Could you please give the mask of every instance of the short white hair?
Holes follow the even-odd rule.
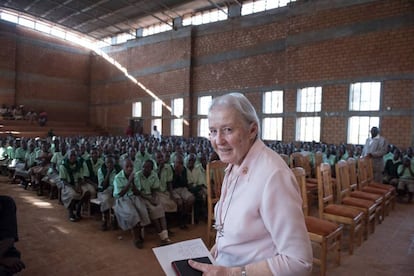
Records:
[[[247,124],[256,123],[258,130],[257,136],[260,137],[260,125],[258,117],[255,109],[249,100],[242,94],[237,92],[227,94],[214,98],[212,101],[208,111],[209,114],[215,107],[220,106],[229,107],[234,109],[240,114],[242,118]]]

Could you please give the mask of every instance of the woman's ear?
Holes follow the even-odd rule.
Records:
[[[258,127],[257,123],[254,122],[250,124],[250,135],[249,133],[250,139],[256,139],[258,134]]]

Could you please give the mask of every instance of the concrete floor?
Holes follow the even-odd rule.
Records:
[[[67,213],[63,206],[59,205],[56,200],[50,200],[45,197],[38,197],[35,192],[23,189],[17,185],[12,185],[7,178],[0,176],[0,194],[10,195],[16,200],[20,241],[15,245],[22,253],[22,258],[27,267],[20,275],[116,275],[164,275],[151,249],[158,246],[158,237],[153,229],[147,229],[145,239],[144,249],[139,250],[133,246],[130,233],[119,230],[103,232],[99,231],[100,219],[98,214],[90,218],[86,218],[76,223],[70,222],[67,218]],[[410,276],[414,275],[414,204],[403,204],[397,203],[396,207],[381,225],[377,225],[375,233],[369,236],[368,240],[363,242],[362,246],[356,248],[354,255],[349,256],[345,247],[342,251],[340,266],[335,266],[333,262],[329,262],[327,275],[343,276],[354,275],[375,275]],[[190,226],[189,230],[172,229],[175,233],[172,241],[179,241],[199,237],[204,238],[205,224]],[[312,275],[319,275],[319,268],[315,265]]]

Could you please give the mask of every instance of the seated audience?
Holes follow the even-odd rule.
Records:
[[[139,189],[142,198],[148,211],[150,219],[154,225],[159,236],[161,241],[161,245],[165,245],[171,242],[168,236],[167,224],[164,209],[157,195],[156,191],[159,189],[160,183],[158,176],[153,170],[153,164],[152,160],[146,160],[143,165],[143,169],[136,173],[135,174],[135,182]]]
[[[149,217],[145,204],[140,196],[140,192],[134,181],[133,164],[131,160],[128,158],[122,161],[123,170],[116,175],[114,179],[114,189],[113,194],[115,201],[114,211],[118,222],[119,227],[123,230],[131,230],[133,238],[133,242],[136,247],[142,249],[144,240],[141,232],[143,227],[151,223]]]
[[[29,144],[28,150],[26,151],[25,152],[24,162],[23,162],[16,164],[15,170],[14,179],[20,179],[25,189],[27,188],[28,184],[29,184],[28,179],[30,177],[32,168],[36,165],[35,160],[36,162],[36,157],[35,146],[32,140]],[[22,145],[27,145],[25,144],[27,143],[22,141]],[[19,153],[20,155],[20,150]]]
[[[195,199],[194,196],[188,189],[189,188],[187,174],[187,170],[184,166],[184,160],[182,155],[175,155],[174,170],[172,185],[172,191],[170,191],[177,205],[178,211],[179,221],[179,225],[181,229],[188,229],[187,223],[192,210]]]
[[[159,189],[158,187],[157,195],[166,213],[171,213],[177,211],[177,205],[169,191],[172,190],[173,171],[172,167],[169,163],[165,163],[165,159],[163,153],[158,151],[155,154],[157,165],[157,172],[160,182]]]
[[[397,188],[398,183],[399,179],[398,172],[398,167],[403,164],[402,163],[401,157],[401,153],[399,149],[395,148],[394,151],[393,158],[391,159],[387,159],[386,164],[385,162],[384,170],[383,175],[384,173],[383,183],[388,184],[390,184]]]
[[[121,171],[121,167],[117,164],[115,164],[115,160],[113,156],[109,155],[105,157],[105,163],[98,170],[98,194],[97,196],[100,201],[100,210],[102,214],[102,221],[101,230],[105,232],[108,228],[108,225],[110,210],[113,206],[114,202],[113,197],[114,183],[114,179],[117,174]]]
[[[33,166],[30,172],[32,182],[34,182],[36,187],[38,187],[38,194],[39,196],[43,195],[44,184],[42,180],[43,177],[45,177],[49,169],[50,165],[50,161],[52,157],[52,155],[49,150],[49,144],[45,141],[44,140],[41,144],[41,150],[39,150],[36,154],[36,161],[35,159],[36,164],[37,165]]]
[[[87,157],[87,159],[84,159],[83,167],[84,173],[84,177],[85,181],[92,185],[95,189],[95,191],[98,187],[98,171],[104,163],[104,162],[100,157],[99,159],[98,151],[96,147],[95,147],[91,149],[90,156]],[[91,194],[91,198],[95,198],[96,194],[96,192]]]
[[[81,208],[83,203],[89,201],[90,195],[95,192],[95,188],[90,184],[85,182],[83,178],[83,165],[81,160],[79,159],[75,150],[70,150],[67,157],[60,166],[59,171],[59,176],[61,180],[63,185],[61,197],[63,205],[68,209],[69,215],[69,221],[75,222],[81,219]]]
[[[413,198],[414,188],[414,169],[411,163],[411,161],[408,157],[404,157],[402,164],[398,167],[398,174],[399,178],[398,187],[397,191],[400,199],[401,200],[404,195],[408,193],[408,203],[411,203]]]
[[[200,218],[205,211],[206,207],[207,192],[206,181],[206,161],[204,156],[201,157],[201,163],[195,166],[196,160],[196,156],[194,153],[190,153],[188,157],[187,172],[189,187],[189,191],[193,194],[195,198],[194,207],[194,218],[196,223],[198,223]]]
[[[38,118],[38,122],[40,126],[45,126],[48,120],[48,116],[46,112],[45,111],[41,111],[43,112],[39,113]]]

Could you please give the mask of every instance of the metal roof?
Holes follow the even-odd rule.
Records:
[[[186,14],[190,13],[218,7],[231,3],[241,3],[237,0],[228,1],[218,0],[198,0],[194,1],[182,0],[102,0],[98,1],[88,0],[36,0],[32,1],[24,0],[0,0],[0,7],[12,10],[22,14],[28,14],[39,19],[44,20],[60,25],[98,40],[116,35],[120,33],[130,32],[143,27],[159,22],[169,23],[175,18],[180,17]]]

